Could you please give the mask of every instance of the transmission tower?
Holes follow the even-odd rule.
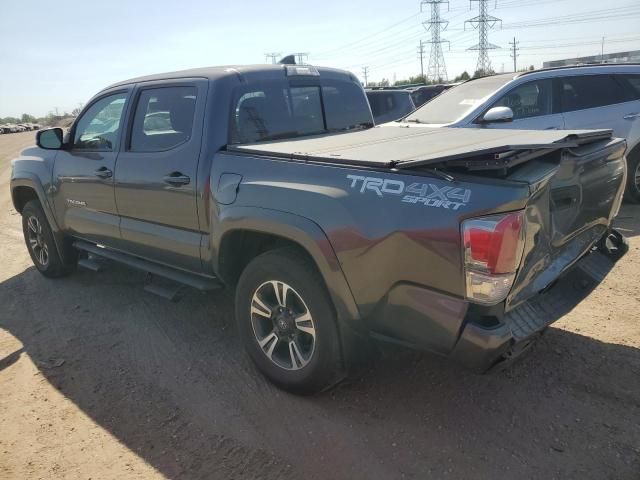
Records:
[[[445,3],[449,5],[449,0],[421,0],[421,12],[426,5],[430,6],[431,15],[429,20],[423,22],[423,25],[426,30],[431,32],[431,40],[424,42],[431,44],[431,48],[427,73],[427,79],[436,82],[445,82],[448,80],[445,62],[442,47],[442,43],[449,43],[448,41],[441,38],[441,32],[447,28],[449,22],[441,18],[440,11],[440,6]]]
[[[368,66],[364,66],[362,69],[362,71],[365,81],[365,88],[368,87],[368,82],[369,68]]]
[[[270,59],[272,61],[269,63],[275,64],[278,62],[278,58],[282,56],[280,52],[272,52],[268,53],[265,53],[265,58],[268,64]]]
[[[502,20],[488,14],[488,4],[489,0],[469,0],[472,2],[478,1],[479,5],[479,15],[469,20],[465,21],[465,29],[468,22],[474,29],[479,30],[479,43],[468,50],[475,50],[479,51],[478,61],[476,70],[486,75],[492,71],[491,64],[488,53],[488,50],[500,48],[488,42],[488,32],[495,27],[498,23],[502,24]]]
[[[293,53],[294,57],[295,56],[297,64],[302,65],[306,64],[306,62],[309,56],[309,53],[303,52]]]

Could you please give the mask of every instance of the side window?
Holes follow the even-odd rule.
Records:
[[[105,97],[92,104],[86,112],[80,118],[76,124],[73,143],[73,148],[80,150],[103,151],[113,151],[116,147],[119,136],[122,116],[124,110],[127,94],[125,93],[121,93]]]
[[[513,119],[515,120],[552,114],[552,80],[546,79],[526,83],[515,88],[507,93],[491,107],[503,106],[511,108],[514,115]]]
[[[192,134],[197,92],[196,87],[161,87],[163,88],[147,89],[142,91],[138,98],[131,135],[130,151],[141,152],[151,152],[168,150],[188,141]]]
[[[626,96],[628,101],[640,100],[640,74],[616,74],[614,76],[618,82],[622,85],[625,90]]]
[[[561,80],[561,101],[562,111],[568,112],[611,105],[625,101],[623,91],[618,83],[609,75],[582,75],[584,76],[563,77]]]

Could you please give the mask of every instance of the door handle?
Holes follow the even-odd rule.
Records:
[[[103,166],[95,171],[95,175],[100,178],[104,179],[111,178],[113,174],[113,172],[109,169],[108,168]]]
[[[548,127],[544,130],[557,130],[561,129],[557,126],[550,126],[552,127]]]
[[[631,113],[624,116],[623,119],[630,120],[637,119],[635,118],[640,118],[640,113]]]
[[[188,185],[190,182],[190,177],[183,174],[179,172],[173,172],[167,175],[163,179],[164,183],[166,183],[172,186],[179,186]]]

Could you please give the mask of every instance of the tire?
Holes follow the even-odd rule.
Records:
[[[248,354],[258,369],[276,386],[292,393],[301,394],[310,394],[325,390],[337,383],[343,373],[336,315],[323,281],[312,263],[295,249],[287,248],[267,252],[253,259],[241,274],[236,291],[235,307],[238,330]]]
[[[38,200],[31,200],[24,207],[22,211],[22,219],[23,233],[26,245],[34,265],[40,273],[47,277],[52,278],[60,277],[68,274],[75,270],[75,264],[69,265],[63,263],[58,253],[51,228]]]
[[[632,155],[627,158],[628,166],[627,182],[625,198],[630,202],[636,204],[640,204],[640,151],[637,147],[632,153]]]

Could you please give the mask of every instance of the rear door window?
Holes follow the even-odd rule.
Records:
[[[143,152],[166,151],[186,142],[191,138],[195,111],[197,88],[190,86],[176,86],[150,89],[145,89],[140,93],[137,104],[131,134],[130,151]]]
[[[491,106],[496,107],[500,106],[509,107],[514,113],[513,119],[515,120],[552,114],[552,81],[548,79],[527,82],[515,88],[507,93],[499,100]]]
[[[622,86],[624,88],[629,101],[640,100],[640,74],[617,74],[613,76]]]
[[[612,105],[626,101],[624,92],[619,83],[610,75],[583,75],[579,76],[564,77],[560,79],[560,93],[561,97],[560,102],[562,111],[568,112]]]

